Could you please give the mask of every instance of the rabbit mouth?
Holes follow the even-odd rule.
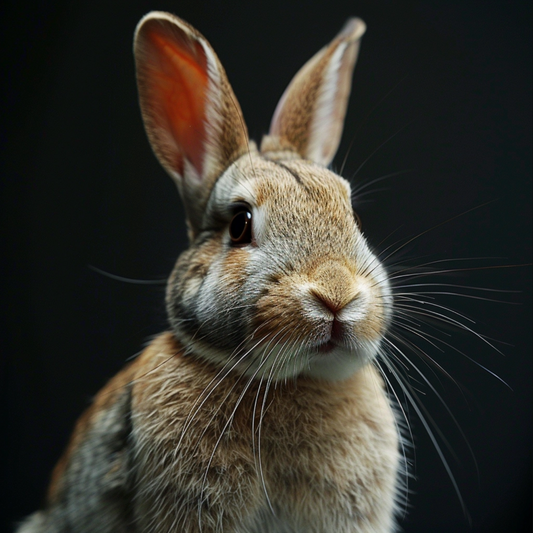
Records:
[[[320,353],[330,353],[339,347],[343,347],[345,334],[346,325],[340,322],[335,315],[332,320],[325,325],[325,331],[323,332],[324,338],[318,341],[317,346],[317,351]]]
[[[318,347],[318,352],[327,354],[332,352],[332,351],[336,349],[337,346],[331,339],[320,345]]]
[[[345,339],[346,335],[350,329],[350,325],[339,318],[338,314],[334,314],[332,321],[328,324],[329,330],[329,337],[324,344],[327,346],[331,346],[332,348],[340,344],[342,344]]]
[[[341,333],[336,335],[332,335],[324,339],[317,342],[316,343],[311,351],[319,355],[326,355],[333,354],[340,352],[350,352],[354,354],[357,350],[355,347],[356,343],[352,340],[352,342],[345,338],[344,334]]]

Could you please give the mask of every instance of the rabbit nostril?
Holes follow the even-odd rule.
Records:
[[[311,290],[311,294],[327,309],[333,313],[335,315],[346,305],[337,301],[337,302],[318,292],[314,290]]]

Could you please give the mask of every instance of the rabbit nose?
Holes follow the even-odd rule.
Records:
[[[356,278],[348,268],[336,261],[325,261],[311,273],[311,282],[308,290],[313,299],[322,305],[325,311],[331,312],[335,318],[345,307],[356,299],[359,291],[356,282]]]
[[[334,298],[326,294],[315,288],[310,290],[311,295],[321,304],[335,316],[349,303],[354,299],[352,298],[345,298],[344,301],[338,298]]]
[[[327,328],[322,331],[326,336],[327,340],[331,342],[337,342],[341,340],[349,327],[350,321],[346,321],[346,317],[341,316],[341,312],[357,299],[357,296],[349,297],[347,296],[341,299],[333,297],[315,288],[310,290],[310,294],[319,305],[321,310],[320,313],[323,326]],[[326,347],[331,348],[329,344]]]

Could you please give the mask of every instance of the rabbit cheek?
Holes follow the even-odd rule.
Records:
[[[384,334],[387,326],[387,307],[381,289],[379,289],[376,280],[362,278],[357,285],[357,297],[339,313],[339,319],[345,322],[357,340],[365,342],[370,342],[379,341]]]
[[[245,313],[241,300],[242,286],[246,277],[246,269],[248,262],[248,252],[243,248],[226,247],[223,243],[225,235],[217,234],[208,239],[205,244],[190,255],[186,252],[179,260],[169,287],[169,313],[174,332],[194,352],[202,351],[207,358],[217,363],[226,362],[228,355],[233,353],[242,344],[246,336]]]
[[[202,286],[199,291],[197,300],[198,314],[201,322],[206,324],[206,338],[215,348],[232,352],[242,344],[246,336],[245,313],[242,298],[242,288],[247,276],[246,271],[249,255],[245,248],[229,248],[223,258],[213,264]]]
[[[169,280],[167,288],[167,311],[172,328],[179,338],[183,332],[189,335],[197,334],[201,323],[198,316],[198,296],[207,277],[212,264],[220,254],[221,239],[214,235],[210,234],[205,237],[203,244],[185,251],[178,260]]]
[[[264,294],[257,301],[253,328],[255,337],[263,343],[282,345],[297,341],[299,345],[305,344],[305,340],[313,335],[314,324],[307,320],[304,308],[294,289],[294,281],[281,280],[264,289]]]

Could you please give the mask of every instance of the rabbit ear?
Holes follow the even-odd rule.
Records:
[[[135,32],[134,48],[140,105],[146,131],[152,147],[161,164],[176,181],[184,202],[190,229],[194,235],[199,226],[208,196],[216,179],[230,163],[248,149],[248,137],[241,111],[222,66],[212,48],[202,35],[189,25],[173,15],[162,12],[151,12],[140,21]]]
[[[272,120],[269,136],[264,138],[261,148],[262,152],[285,150],[296,151],[300,156],[326,166],[331,162],[337,150],[340,141],[351,85],[352,74],[359,50],[360,40],[366,29],[366,25],[361,19],[353,18],[348,20],[342,30],[330,44],[322,49],[303,66],[293,79],[285,91],[277,107]]]

